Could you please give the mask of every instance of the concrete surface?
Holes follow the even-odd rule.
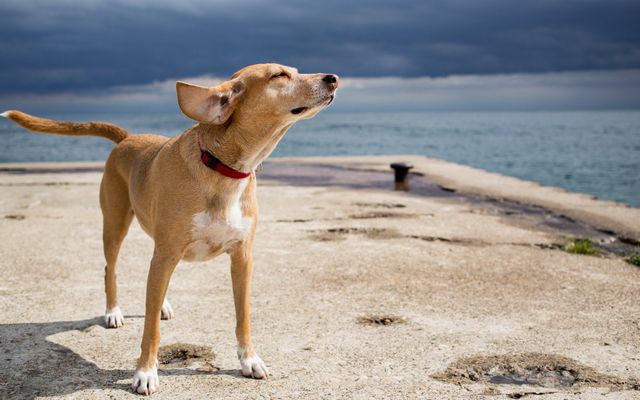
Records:
[[[261,217],[256,242],[252,308],[254,344],[272,373],[266,382],[242,378],[235,353],[234,318],[227,256],[205,263],[179,263],[168,292],[176,317],[162,324],[162,344],[182,346],[195,358],[161,366],[159,391],[152,396],[157,399],[217,398],[222,399],[407,399],[512,398],[535,395],[535,399],[640,399],[640,269],[613,255],[598,257],[570,254],[549,245],[565,240],[563,234],[514,223],[508,216],[489,213],[471,203],[448,198],[422,197],[380,189],[320,186],[296,186],[277,179],[265,180],[258,177]],[[0,168],[0,398],[136,398],[129,389],[142,333],[146,276],[153,245],[135,222],[123,246],[118,267],[119,300],[127,321],[123,329],[104,329],[103,262],[98,187],[101,175],[94,164],[75,173],[73,163],[56,173],[56,165],[14,173],[6,165]],[[455,165],[436,168],[427,159],[412,161],[429,172],[426,177],[463,191],[481,191],[526,202],[558,206],[573,217],[597,220],[627,235],[638,234],[638,210]],[[362,169],[387,170],[388,157],[299,160],[295,163],[349,163]],[[544,385],[519,385],[497,373],[539,377],[535,362],[540,359]],[[291,159],[270,164],[277,177],[279,163],[293,164]]]

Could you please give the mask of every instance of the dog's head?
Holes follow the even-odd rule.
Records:
[[[333,74],[301,74],[294,68],[276,64],[256,64],[244,68],[234,74],[231,79],[214,87],[206,88],[182,82],[176,84],[179,107],[186,116],[199,122],[213,124],[224,124],[233,115],[234,121],[245,122],[249,125],[258,124],[266,124],[271,127],[290,125],[299,120],[311,118],[333,101],[339,82],[338,76]]]

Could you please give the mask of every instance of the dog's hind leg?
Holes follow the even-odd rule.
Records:
[[[121,177],[113,169],[105,168],[100,190],[100,202],[103,215],[103,239],[104,253],[106,261],[105,274],[106,307],[105,320],[106,328],[118,328],[124,324],[124,317],[117,303],[116,266],[118,254],[123,240],[127,233],[134,214],[130,204],[127,185]]]

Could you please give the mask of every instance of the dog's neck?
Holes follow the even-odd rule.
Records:
[[[222,125],[200,124],[194,129],[201,150],[206,150],[228,166],[238,171],[247,172],[255,170],[270,154],[292,124],[281,126],[261,126],[256,133],[254,126],[251,131],[240,122],[234,121],[233,123]]]

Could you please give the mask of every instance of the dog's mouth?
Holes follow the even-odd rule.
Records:
[[[307,107],[299,107],[291,110],[291,113],[296,115],[301,113],[307,110],[309,108]]]
[[[291,113],[295,115],[300,114],[314,107],[322,106],[322,105],[326,106],[330,105],[333,101],[335,97],[335,94],[331,94],[330,96],[320,102],[316,105],[312,107],[301,107],[295,108],[291,110]]]
[[[329,105],[332,103],[335,97],[334,93],[333,95],[332,93],[329,97],[329,99],[326,105],[328,106]]]

